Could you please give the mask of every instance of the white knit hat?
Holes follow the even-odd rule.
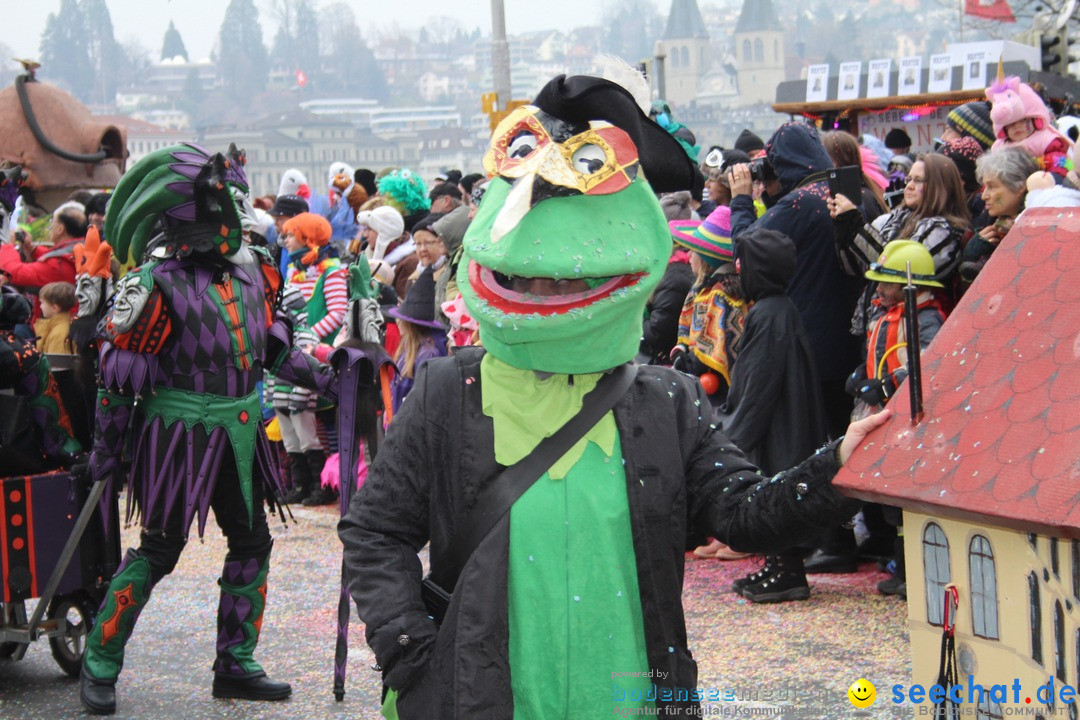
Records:
[[[367,252],[372,265],[372,272],[382,282],[387,283],[391,281],[393,275],[392,268],[383,261],[387,248],[391,242],[401,237],[405,229],[403,216],[394,208],[389,206],[382,206],[369,211],[362,211],[357,214],[357,223],[373,230],[378,234],[373,247],[369,247]]]

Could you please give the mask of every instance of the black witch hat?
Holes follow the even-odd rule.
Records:
[[[422,326],[442,329],[443,325],[435,319],[435,289],[434,268],[428,267],[419,276],[407,293],[401,305],[391,308],[387,311],[392,317],[410,322]]]

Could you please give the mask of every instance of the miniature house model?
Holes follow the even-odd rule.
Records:
[[[896,415],[857,449],[835,481],[847,494],[903,508],[913,682],[928,687],[937,682],[941,656],[946,588],[956,588],[955,644],[958,681],[967,687],[969,675],[983,688],[1020,681],[1019,703],[1011,692],[1003,703],[987,697],[964,711],[976,717],[997,718],[1013,715],[1077,718],[1077,703],[1040,700],[1035,690],[1051,681],[1056,689],[1080,684],[1080,210],[1048,208],[1026,211],[1002,243],[921,358],[925,416],[913,426],[906,383],[890,404]]]

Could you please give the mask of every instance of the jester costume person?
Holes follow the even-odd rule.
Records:
[[[265,369],[288,382],[328,393],[330,376],[315,360],[293,348],[291,324],[277,309],[281,278],[268,254],[243,242],[241,224],[247,187],[242,153],[212,154],[197,145],[185,144],[158,150],[135,164],[120,181],[109,204],[103,231],[122,266],[132,267],[118,283],[98,327],[100,365],[95,434],[89,465],[93,478],[108,483],[102,508],[108,528],[109,500],[120,475],[122,450],[131,439],[127,518],[139,517],[143,526],[139,548],[129,550],[113,578],[86,645],[80,691],[82,702],[94,714],[115,712],[115,684],[123,664],[125,645],[156,583],[173,570],[196,518],[201,537],[211,508],[229,546],[221,576],[213,696],[277,701],[291,694],[289,683],[270,680],[253,656],[262,623],[272,542],[262,504],[274,507],[281,492],[275,457],[264,434],[256,385]],[[81,284],[97,284],[100,278],[89,272],[79,278]]]
[[[640,366],[625,396],[497,520],[461,569],[440,626],[422,600],[419,550],[429,541],[432,568],[440,568],[452,556],[450,544],[486,485],[574,415],[603,374],[632,360],[638,349],[643,308],[671,253],[671,237],[655,193],[690,187],[695,169],[674,139],[646,116],[630,92],[606,79],[558,76],[531,103],[512,112],[496,129],[484,165],[494,177],[466,237],[458,281],[470,313],[478,321],[483,349],[465,349],[425,364],[339,528],[353,596],[387,689],[384,714],[401,718],[591,718],[655,711],[666,717],[698,716],[697,670],[687,644],[681,600],[684,555],[688,539],[710,533],[730,545],[760,552],[776,551],[819,534],[822,525],[844,519],[850,507],[829,484],[841,455],[830,445],[793,469],[766,479],[711,423],[709,402],[698,380],[664,367]]]

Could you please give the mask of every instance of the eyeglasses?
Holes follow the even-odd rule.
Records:
[[[920,185],[924,185],[926,181],[925,178],[919,178],[909,175],[905,180],[905,185],[913,184]]]

